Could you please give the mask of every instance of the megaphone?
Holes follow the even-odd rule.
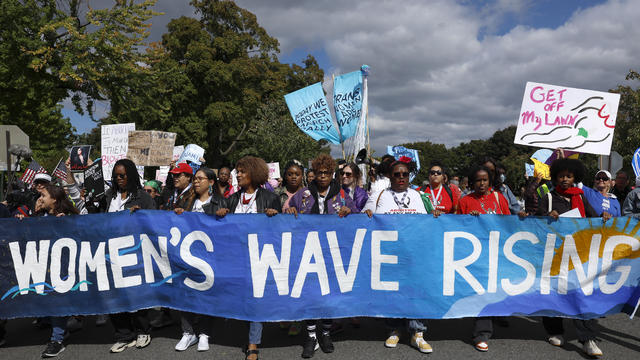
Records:
[[[369,165],[375,167],[380,163],[378,160],[368,158],[367,155],[367,150],[363,148],[357,154],[355,158],[355,162],[357,165],[364,164]]]

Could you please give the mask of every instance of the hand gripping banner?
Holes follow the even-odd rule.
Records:
[[[55,316],[122,312],[159,306],[229,318],[259,321],[271,321],[362,316],[436,319],[482,316],[539,315],[589,319],[623,311],[632,312],[638,303],[640,272],[640,222],[632,217],[614,218],[603,224],[601,219],[575,219],[519,218],[515,216],[419,215],[352,215],[342,218],[326,215],[277,215],[271,218],[262,214],[230,215],[222,219],[198,213],[176,214],[159,210],[93,215],[0,220],[0,318]]]

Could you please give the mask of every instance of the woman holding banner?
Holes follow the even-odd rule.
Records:
[[[434,161],[430,164],[429,171],[429,184],[418,189],[418,190],[426,195],[433,205],[434,209],[433,213],[435,217],[441,214],[447,214],[456,213],[458,206],[459,198],[459,194],[455,192],[444,182],[445,170],[444,166],[438,161]]]
[[[215,212],[217,216],[222,217],[229,213],[240,214],[263,213],[270,217],[282,211],[278,196],[271,192],[262,188],[262,185],[267,182],[269,174],[269,170],[266,162],[262,159],[251,156],[245,156],[238,161],[236,165],[238,185],[241,189],[223,201],[223,206]],[[259,355],[258,346],[261,342],[263,324],[259,322],[249,322],[249,343],[245,352],[247,360],[257,360]]]
[[[293,215],[302,214],[336,214],[340,217],[344,217],[351,213],[358,212],[355,204],[342,188],[340,183],[333,178],[336,161],[327,154],[322,154],[312,161],[312,167],[316,178],[306,187],[297,192],[290,200],[290,206],[286,212]],[[331,319],[321,319],[322,327],[321,336],[316,336],[317,320],[306,320],[307,336],[303,348],[302,358],[312,358],[316,350],[320,347],[324,353],[330,353],[335,350],[330,335],[330,331],[333,323]]]
[[[472,170],[469,176],[469,182],[474,192],[462,198],[459,203],[458,214],[468,214],[477,216],[484,214],[491,214],[510,215],[509,204],[505,197],[500,193],[492,189],[493,180],[491,170],[484,166],[478,166]],[[475,319],[473,334],[473,340],[476,350],[484,352],[488,351],[488,341],[493,333],[493,319],[489,317],[479,317]]]
[[[586,172],[584,165],[578,159],[560,158],[552,163],[550,173],[555,189],[544,196],[539,200],[539,206],[536,216],[550,216],[557,219],[564,213],[573,212],[576,216],[571,217],[599,217],[585,197],[583,190],[574,185],[581,182]],[[588,356],[601,356],[602,352],[595,342],[596,336],[595,326],[596,320],[584,320],[574,319],[573,322],[576,328],[578,339],[583,345],[583,349]],[[564,342],[564,335],[563,318],[543,317],[543,324],[549,336],[548,342],[555,346],[562,346]],[[605,211],[601,214],[604,221],[610,219],[612,215]]]
[[[368,199],[368,193],[361,187],[362,183],[362,173],[358,166],[354,162],[349,162],[340,171],[340,176],[342,187],[350,198],[355,201],[354,202],[359,213],[363,209]]]
[[[212,214],[219,209],[223,201],[223,197],[219,194],[219,189],[216,183],[216,175],[214,171],[205,167],[200,167],[194,176],[192,184],[195,195],[195,200],[191,202],[191,206],[185,209],[181,208],[174,209],[175,214],[181,214],[186,211]],[[209,350],[209,340],[212,323],[212,319],[210,316],[197,314],[188,312],[180,312],[181,320],[181,326],[183,334],[181,339],[175,346],[175,351],[185,351],[191,346],[197,343],[197,351],[205,351]]]
[[[154,209],[155,205],[153,200],[150,196],[143,188],[134,162],[128,159],[120,159],[115,164],[112,171],[112,181],[113,187],[106,191],[106,206],[107,212],[116,212],[128,210],[132,212],[139,209]],[[149,345],[151,340],[150,331],[151,327],[147,315],[147,310],[143,309],[132,313],[127,312],[123,313],[111,314],[110,318],[115,330],[115,344],[111,347],[110,352],[114,353],[118,353],[123,351],[130,347],[144,348]]]
[[[289,206],[290,199],[300,190],[303,188],[303,178],[304,170],[302,164],[296,160],[292,160],[285,165],[284,172],[284,177],[282,186],[276,188],[274,192],[279,196],[283,211],[285,211]]]
[[[410,184],[409,177],[411,173],[416,171],[416,165],[410,158],[402,156],[399,160],[393,162],[390,167],[391,171],[390,187],[381,191],[375,197],[370,197],[363,211],[371,218],[374,214],[426,214],[427,212],[421,196],[419,192],[409,188]],[[411,345],[423,353],[430,353],[434,350],[424,339],[424,333],[427,329],[426,324],[423,320],[413,319],[408,321],[408,327],[412,334]],[[399,342],[400,338],[400,330],[402,326],[407,320],[397,319],[387,319],[386,322],[391,331],[389,336],[385,342],[385,346],[389,348],[395,348]]]

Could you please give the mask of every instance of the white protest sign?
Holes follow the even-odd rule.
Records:
[[[269,163],[267,164],[269,169],[269,179],[277,179],[281,177],[280,173],[279,162],[274,162],[276,163]]]
[[[157,169],[156,172],[155,180],[162,182],[163,185],[165,185],[166,180],[168,176],[168,173],[170,169],[170,166],[160,166],[158,171]]]
[[[174,146],[173,151],[173,156],[172,160],[177,162],[181,155],[184,151],[185,148],[184,145],[180,145],[178,146]]]
[[[204,155],[205,150],[201,147],[197,145],[193,144],[188,144],[185,148],[181,155],[176,163],[180,163],[188,161],[195,163],[199,165],[201,164],[200,157],[201,159]]]
[[[135,123],[127,123],[125,124],[101,125],[101,154],[103,174],[105,179],[111,179],[112,171],[115,162],[126,157],[128,149],[128,131],[135,131]]]
[[[574,151],[604,155],[610,154],[620,95],[616,94],[530,82],[526,86],[521,109],[514,143],[536,147],[554,149],[559,147]]]

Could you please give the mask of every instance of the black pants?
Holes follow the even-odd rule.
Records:
[[[493,317],[479,317],[475,318],[473,334],[473,339],[474,343],[482,342],[482,341],[486,342],[490,339],[493,333]]]
[[[187,333],[195,335],[205,334],[204,335],[210,336],[213,318],[207,315],[204,315],[187,312],[180,312],[181,320],[181,325],[183,333]]]
[[[127,312],[123,313],[111,314],[110,318],[115,330],[114,338],[115,342],[129,342],[136,339],[138,334],[150,334],[150,325],[146,309],[131,313]]]
[[[595,328],[597,323],[596,319],[587,320],[573,319],[573,323],[576,328],[577,335],[580,342],[584,342],[588,340],[592,340],[596,339],[596,332]],[[550,336],[559,335],[563,335],[564,331],[563,318],[555,317],[543,317],[542,321],[545,329]]]

